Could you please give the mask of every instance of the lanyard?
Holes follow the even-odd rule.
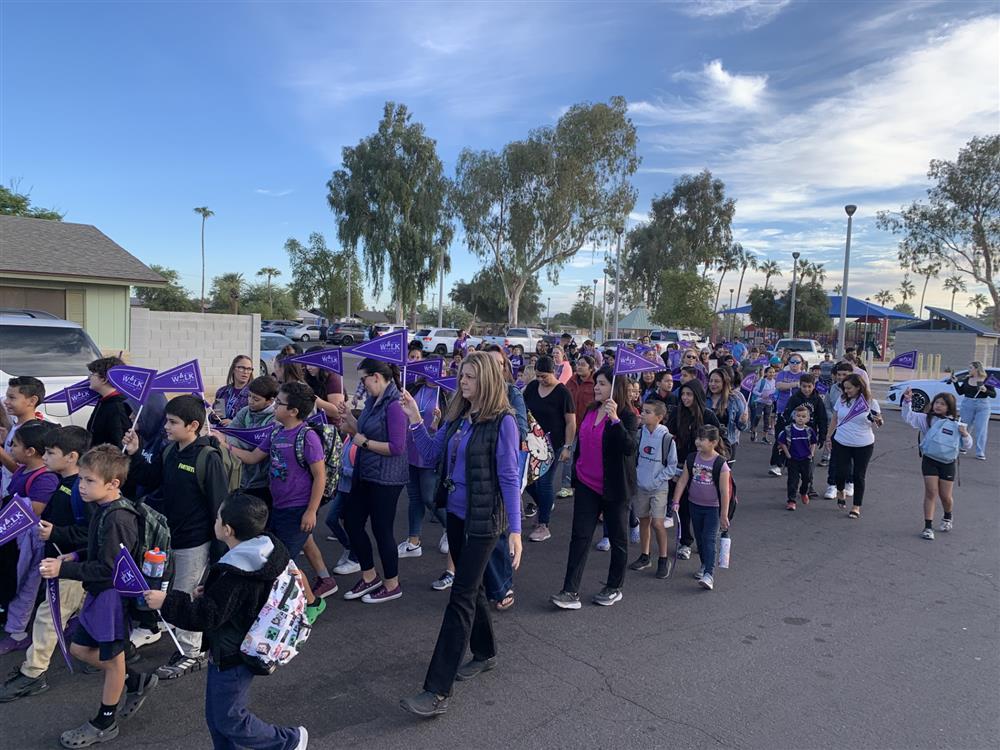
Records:
[[[247,387],[237,391],[234,386],[230,386],[230,394],[226,401],[226,406],[225,415],[227,419],[232,419],[235,415],[236,410],[235,408],[237,403],[245,392]]]
[[[449,451],[448,465],[448,469],[444,484],[449,493],[455,490],[455,485],[453,477],[459,451],[461,447],[461,442],[465,436],[467,431],[466,427],[467,422],[464,417],[452,440]]]

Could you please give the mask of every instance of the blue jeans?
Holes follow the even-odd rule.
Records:
[[[697,542],[700,559],[705,573],[711,575],[714,570],[716,551],[716,536],[718,532],[720,523],[719,518],[720,510],[718,506],[704,506],[689,502],[689,509],[694,535]]]
[[[420,538],[425,513],[425,509],[431,511],[436,519],[444,528],[446,524],[446,512],[444,508],[435,508],[435,496],[439,475],[436,468],[422,468],[410,464],[409,469],[409,481],[407,485],[408,507],[408,520],[409,536],[413,538]]]
[[[346,497],[346,493],[337,491],[329,504],[326,519],[326,523],[331,532],[337,540],[341,543],[345,550],[350,551],[350,540],[342,522],[344,501]]]
[[[306,510],[306,505],[288,508],[272,508],[269,515],[268,528],[284,545],[293,561],[303,548],[310,533],[301,531],[301,520]]]
[[[266,723],[248,710],[247,706],[253,675],[246,666],[241,665],[222,671],[214,664],[209,664],[206,687],[205,716],[215,750],[238,750],[242,748],[266,750],[291,750],[299,744],[299,729],[294,727],[281,727]]]
[[[554,489],[553,484],[558,468],[558,462],[553,462],[548,471],[527,487],[527,492],[533,499],[538,507],[537,523],[548,525],[554,501]]]
[[[961,419],[968,425],[969,434],[973,437],[975,456],[985,456],[989,424],[991,399],[975,399],[967,397],[963,397],[960,408]]]

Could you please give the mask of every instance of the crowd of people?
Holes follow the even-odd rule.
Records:
[[[708,348],[674,345],[661,353],[641,339],[633,352],[659,366],[637,376],[617,375],[615,350],[565,339],[555,346],[540,342],[535,352],[467,343],[440,362],[440,374],[457,377],[454,394],[422,375],[401,382],[397,366],[370,357],[360,360],[358,391],[347,394],[340,374],[278,359],[274,375],[255,376],[251,357],[237,356],[211,404],[192,394],[146,403],[141,411],[109,382],[108,371],[124,363],[114,356],[90,363],[90,387],[100,396],[86,428],[52,424],[41,411],[45,385],[28,374],[7,383],[1,456],[3,505],[18,497],[28,501],[42,523],[0,548],[5,627],[0,654],[25,653],[0,690],[0,703],[26,698],[47,691],[46,674],[61,631],[67,631],[73,656],[104,676],[97,715],[60,736],[64,748],[112,741],[160,683],[206,670],[206,719],[215,747],[305,748],[307,728],[272,725],[247,709],[254,672],[240,649],[280,573],[302,554],[313,576],[299,575],[307,625],[314,626],[339,588],[336,576],[352,576],[342,598],[377,606],[403,597],[399,560],[423,555],[428,520],[442,528],[436,545],[445,570],[429,585],[449,595],[421,691],[401,701],[402,708],[424,718],[446,712],[455,681],[472,679],[498,665],[491,612],[513,608],[523,541],[550,543],[556,497],[573,500],[564,578],[550,600],[557,609],[581,609],[583,569],[593,549],[610,553],[607,583],[589,596],[595,605],[612,606],[623,598],[625,575],[650,569],[661,580],[698,550],[697,586],[712,592],[738,500],[735,477],[740,439],[771,444],[770,461],[757,475],[786,476],[785,508],[792,512],[822,495],[855,520],[861,519],[868,466],[883,418],[862,362],[851,353],[807,369],[801,355],[737,343]],[[989,398],[996,396],[980,364],[957,386],[968,430],[950,393],[936,394],[923,414],[904,396],[902,419],[920,432],[925,493],[923,538],[933,539],[936,504],[942,504],[941,532],[952,530],[955,474],[959,450],[985,457]],[[140,566],[148,549],[149,517],[143,505],[161,514],[170,537],[170,583],[136,598],[119,596],[113,582],[116,557],[123,548]],[[178,649],[168,661],[149,673],[133,669],[131,654],[162,637],[168,623]],[[38,601],[43,579],[59,579],[60,623]],[[332,566],[315,540],[321,516],[341,555]],[[395,539],[396,507],[406,487],[407,536]],[[270,427],[263,441],[250,442],[225,431]],[[408,362],[420,363],[427,355],[417,340],[409,345]],[[825,487],[814,487],[815,465],[827,468]],[[326,426],[308,420],[321,412]],[[282,357],[302,353],[293,344]],[[630,543],[639,553],[628,562]]]

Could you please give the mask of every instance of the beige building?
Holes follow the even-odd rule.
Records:
[[[989,367],[1000,366],[1000,333],[981,322],[942,308],[926,306],[930,318],[898,328],[895,334],[894,350],[897,354],[915,350],[924,354],[941,354],[941,367],[960,370],[968,367],[971,361],[977,360]]]

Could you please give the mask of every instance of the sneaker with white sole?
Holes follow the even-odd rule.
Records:
[[[155,643],[160,640],[162,634],[159,630],[155,631],[148,630],[145,628],[137,627],[130,633],[130,639],[133,645],[137,649],[150,644]]]
[[[623,596],[621,589],[607,586],[592,598],[593,603],[602,606],[610,606],[622,600]]]
[[[944,532],[948,532],[952,531],[953,527],[953,519],[943,519],[938,529],[939,531]]]
[[[308,730],[303,726],[298,726],[299,734],[299,741],[293,750],[307,750],[309,742],[309,737]]]
[[[401,586],[397,584],[395,588],[391,590],[387,589],[383,583],[378,589],[363,596],[361,601],[366,604],[377,604],[401,598],[402,594]]]
[[[686,545],[681,545],[678,549],[677,553],[678,559],[684,560],[688,560],[691,558],[692,550],[690,546]]]
[[[594,547],[599,551],[606,552],[610,550],[610,541],[608,537],[603,537]]]
[[[448,533],[444,532],[441,537],[438,547],[440,553],[444,555],[449,554],[450,550],[447,534]]]
[[[362,576],[352,588],[343,595],[344,600],[354,600],[359,599],[383,586],[381,579],[377,577],[370,581],[366,582]]]
[[[203,655],[195,656],[186,656],[176,652],[171,657],[168,663],[156,669],[155,673],[158,678],[162,680],[171,680],[179,678],[191,672],[199,671],[205,667],[207,663],[207,657]]]
[[[714,586],[714,579],[712,575],[707,573],[703,574],[699,580],[699,584],[706,590],[713,590]]]
[[[454,582],[454,573],[450,571],[445,571],[431,585],[434,590],[443,591],[451,588]]]
[[[824,499],[835,499],[837,494],[837,489],[835,485],[829,485],[826,490],[824,494]]]
[[[844,493],[846,497],[854,497],[854,484],[850,482],[846,483]]]
[[[524,513],[524,518],[532,518],[536,516],[538,511],[537,504],[529,501],[525,504]]]
[[[778,477],[782,475],[781,469],[779,466],[771,465],[768,470],[770,475]]]
[[[929,527],[925,527],[921,533],[921,538],[925,540],[934,540],[935,536],[933,529]]]
[[[564,591],[562,591],[557,594],[552,596],[549,600],[556,606],[562,609],[577,610],[581,608],[581,602],[578,594]]]
[[[693,574],[694,579],[699,580],[703,577],[705,570],[703,566],[700,569]]]
[[[338,592],[338,585],[332,576],[324,577],[316,576],[311,583],[311,588],[313,592],[314,596],[324,599]]]
[[[537,524],[530,534],[529,537],[529,541],[536,542],[542,542],[551,538],[551,532],[546,524]]]
[[[422,556],[422,548],[421,544],[413,545],[407,540],[405,540],[398,545],[398,557],[401,558],[418,557]]]
[[[337,575],[349,575],[360,572],[360,564],[356,561],[350,559],[350,551],[345,551],[342,555],[337,565],[333,568],[333,573]]]
[[[556,497],[561,498],[565,498],[572,497],[574,493],[573,489],[568,487],[563,487],[556,493]]]

